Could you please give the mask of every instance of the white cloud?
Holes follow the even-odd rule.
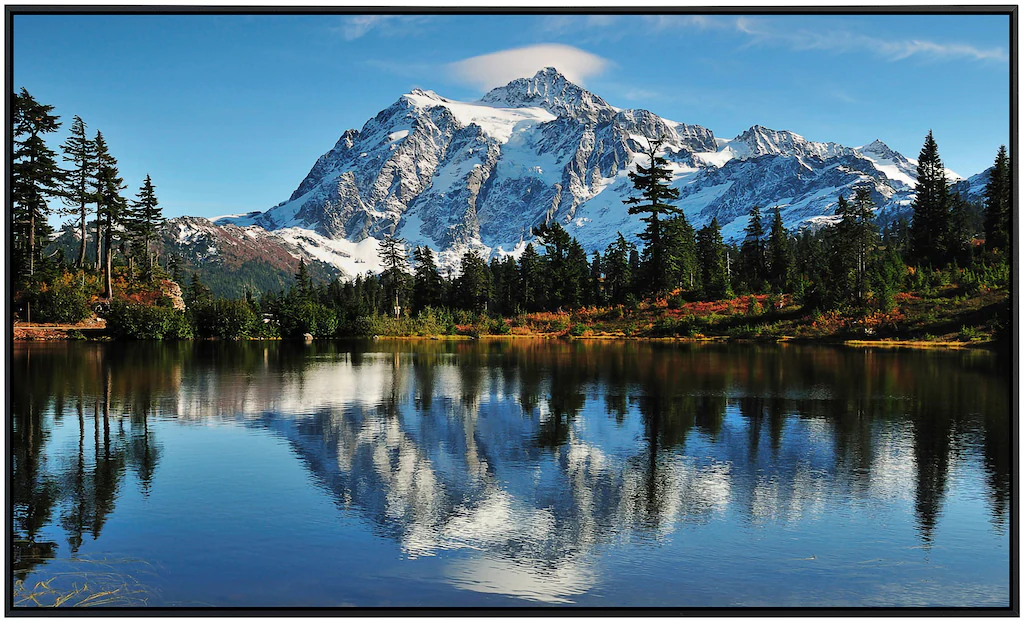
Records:
[[[357,39],[363,36],[387,16],[379,15],[358,15],[345,18],[344,22],[338,29],[344,38],[349,41]]]
[[[375,30],[383,36],[408,35],[419,29],[426,22],[430,20],[433,16],[417,15],[353,15],[344,17],[341,25],[332,29],[340,34],[347,41],[352,41],[360,38]]]
[[[669,15],[664,14],[660,15],[651,15],[645,16],[645,21],[648,27],[658,30],[669,28],[682,27],[695,27],[703,30],[708,29],[725,28],[729,27],[728,21],[714,16],[694,14],[686,15]]]
[[[581,30],[611,27],[621,22],[621,16],[611,15],[541,15],[540,28],[546,32],[556,34],[574,33]]]
[[[693,14],[644,15],[641,22],[647,32],[661,32],[678,29],[734,32],[748,37],[747,46],[764,45],[785,47],[794,51],[826,50],[836,52],[867,52],[886,60],[897,61],[913,57],[930,60],[943,60],[1008,61],[1008,52],[1002,47],[981,48],[965,43],[945,43],[919,39],[888,39],[856,33],[848,30],[823,28],[813,30],[792,28],[785,18],[768,19],[743,16],[734,17]],[[573,28],[585,28],[592,31],[613,26],[612,22],[565,16],[553,16],[547,27],[551,32],[563,33]],[[622,31],[622,24],[614,23],[615,29]]]
[[[539,44],[521,48],[505,50],[478,56],[451,63],[447,67],[451,76],[457,80],[483,90],[504,85],[517,78],[530,77],[545,67],[554,67],[569,80],[577,84],[582,84],[590,77],[599,75],[610,65],[610,61],[601,57],[568,45],[558,44]]]
[[[782,45],[796,51],[827,50],[841,52],[866,51],[887,60],[894,61],[915,57],[937,60],[956,59],[1005,61],[1009,58],[1003,48],[980,49],[967,44],[955,43],[938,43],[926,40],[884,39],[841,30],[828,30],[812,31],[804,29],[796,30],[774,29],[767,21],[741,17],[735,20],[736,30],[750,37],[749,45],[765,44],[770,45]]]

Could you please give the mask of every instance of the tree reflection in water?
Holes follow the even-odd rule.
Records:
[[[370,519],[380,535],[397,540],[410,557],[466,547],[486,554],[452,570],[454,584],[478,577],[471,589],[516,590],[542,601],[558,602],[593,582],[580,558],[599,544],[634,538],[658,538],[685,522],[702,523],[731,506],[753,523],[800,520],[807,508],[909,494],[921,543],[934,545],[952,466],[960,456],[975,456],[984,471],[985,494],[993,527],[1005,531],[1009,518],[1011,452],[1008,380],[988,353],[854,350],[816,347],[524,341],[467,342],[104,344],[17,344],[12,369],[14,569],[18,578],[57,553],[59,543],[39,538],[44,527],[57,521],[73,558],[87,535],[98,540],[129,474],[143,495],[158,485],[162,448],[154,431],[154,418],[231,420],[279,433],[341,507],[354,508]],[[48,444],[56,422],[77,429],[73,450],[57,456]]]

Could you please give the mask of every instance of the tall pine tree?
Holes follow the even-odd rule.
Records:
[[[491,294],[491,276],[487,262],[472,250],[467,250],[461,258],[461,272],[455,283],[455,296],[457,306],[463,309],[473,311],[484,311]]]
[[[518,272],[515,259],[511,256],[506,256],[502,258],[496,257],[491,260],[490,269],[492,280],[491,302],[488,307],[492,311],[505,316],[513,314],[518,306]]]
[[[604,284],[604,290],[609,302],[616,305],[625,303],[630,291],[633,271],[630,261],[630,257],[636,250],[634,245],[628,241],[619,233],[615,242],[609,245],[605,252],[603,263],[605,277]]]
[[[682,212],[664,221],[664,228],[670,261],[666,268],[672,272],[672,285],[680,287],[685,290],[694,290],[698,285],[699,278],[696,253],[695,232]]]
[[[792,267],[792,254],[789,234],[784,225],[780,209],[777,205],[773,211],[772,224],[767,243],[768,271],[768,281],[774,291],[782,293],[789,290],[790,274]]]
[[[867,284],[868,255],[874,246],[877,235],[877,229],[874,224],[874,203],[867,187],[856,188],[853,200],[848,202],[841,195],[836,213],[842,219],[835,225],[832,244],[833,268],[831,292],[836,302],[851,302],[863,304],[866,296]]]
[[[20,92],[12,95],[12,109],[14,125],[12,175],[11,184],[14,224],[12,228],[16,277],[30,277],[34,275],[44,238],[51,232],[46,219],[52,212],[47,200],[63,196],[66,173],[57,165],[55,152],[47,147],[42,135],[54,132],[60,127],[59,116],[51,114],[53,106],[40,104],[23,87]]]
[[[406,257],[404,247],[405,240],[391,235],[385,235],[381,241],[378,251],[378,255],[381,260],[384,270],[381,276],[389,301],[393,302],[393,312],[397,318],[401,312],[401,293],[407,274],[408,263]]]
[[[661,217],[682,214],[682,209],[668,203],[679,198],[679,190],[670,186],[672,175],[667,166],[667,160],[657,154],[665,139],[649,140],[645,154],[650,162],[648,168],[638,164],[635,172],[630,172],[629,177],[640,196],[626,199],[629,214],[646,214],[642,219],[646,224],[645,230],[637,235],[645,244],[643,254],[644,288],[646,293],[654,295],[672,290],[675,267]]]
[[[946,246],[947,260],[961,267],[966,267],[971,265],[973,258],[973,252],[972,241],[975,230],[972,224],[970,204],[964,196],[957,192],[951,192],[948,198],[949,206],[949,227],[946,240]]]
[[[933,134],[929,131],[919,157],[917,173],[916,196],[912,205],[913,215],[910,230],[910,248],[911,262],[938,267],[944,264],[946,260],[947,235],[949,230],[949,193],[944,169]]]
[[[1012,175],[1010,159],[1005,146],[1001,146],[996,157],[985,192],[985,219],[984,224],[986,240],[986,248],[991,251],[1002,251],[1007,257],[1010,249],[1010,217],[1012,202]]]
[[[545,251],[543,259],[544,273],[544,284],[546,292],[546,302],[549,307],[560,307],[567,304],[575,284],[570,281],[567,262],[569,249],[572,239],[559,223],[555,222],[550,224],[544,224],[537,228],[536,232]]]
[[[419,312],[428,307],[437,307],[442,304],[444,295],[444,283],[437,267],[433,251],[427,246],[414,248],[414,257],[415,267],[414,272],[413,303],[414,311]]]
[[[519,266],[520,302],[526,310],[532,312],[541,310],[546,306],[547,302],[543,260],[536,251],[533,244],[528,243],[519,260]]]
[[[584,305],[588,296],[590,269],[585,249],[576,239],[572,238],[567,249],[563,279],[563,304],[571,309],[577,309]]]
[[[68,173],[65,200],[71,208],[70,213],[78,216],[80,241],[79,251],[76,260],[76,267],[85,268],[88,239],[87,224],[88,204],[92,202],[92,184],[96,173],[95,146],[86,133],[86,126],[81,118],[76,115],[70,128],[70,134],[62,146],[64,161],[72,163]]]
[[[745,285],[746,289],[752,292],[757,292],[763,290],[766,274],[766,260],[763,224],[759,205],[755,205],[751,208],[748,225],[745,229],[745,236],[740,249],[741,270],[740,279]]]
[[[729,280],[727,261],[727,250],[722,238],[717,218],[713,218],[711,222],[698,232],[696,238],[697,254],[701,271],[701,280],[703,297],[708,300],[717,300],[730,297],[732,293]]]
[[[152,279],[154,264],[156,256],[155,247],[158,229],[164,220],[155,192],[155,188],[149,175],[147,175],[131,208],[129,226],[137,248],[142,252],[142,257],[145,261],[144,266],[148,266],[145,273],[148,281]]]
[[[97,132],[95,140],[97,169],[94,199],[97,205],[98,232],[101,226],[103,233],[102,256],[101,263],[104,283],[103,298],[109,300],[112,296],[112,261],[114,228],[122,225],[127,215],[128,203],[121,194],[126,188],[117,168],[117,161],[110,153],[101,133]]]
[[[605,305],[606,301],[602,284],[603,272],[603,263],[601,253],[594,250],[590,264],[590,269],[589,290],[585,304],[599,306]]]

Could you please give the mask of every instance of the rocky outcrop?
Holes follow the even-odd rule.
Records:
[[[182,291],[179,284],[171,280],[164,279],[160,281],[160,288],[163,295],[171,300],[171,304],[174,309],[181,311],[186,311],[186,306],[182,296]]]

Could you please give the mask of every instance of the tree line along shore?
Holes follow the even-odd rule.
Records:
[[[589,253],[555,221],[536,226],[536,240],[517,257],[486,258],[467,249],[456,272],[443,274],[430,247],[409,248],[403,239],[385,235],[378,250],[384,271],[347,280],[316,281],[300,260],[292,285],[283,291],[249,292],[239,298],[218,297],[194,274],[183,273],[181,258],[160,248],[157,233],[163,218],[152,179],[147,175],[131,201],[114,156],[100,131],[90,137],[83,120],[75,116],[59,157],[43,139],[60,127],[60,118],[23,89],[13,95],[14,121],[12,262],[15,338],[182,339],[209,338],[236,339],[507,335],[630,338],[909,341],[936,344],[999,344],[1009,336],[1012,241],[1011,158],[1003,146],[996,155],[982,201],[972,202],[951,186],[930,131],[919,156],[916,195],[908,217],[878,225],[870,185],[854,187],[848,196],[839,195],[833,221],[817,229],[786,230],[779,207],[751,206],[742,242],[725,243],[717,219],[697,230],[674,203],[678,197],[656,136],[630,178],[636,192],[625,204],[645,225],[636,243],[621,234],[602,252]],[[47,252],[53,232],[48,223],[53,214],[70,216],[78,231],[79,247],[75,253]]]

